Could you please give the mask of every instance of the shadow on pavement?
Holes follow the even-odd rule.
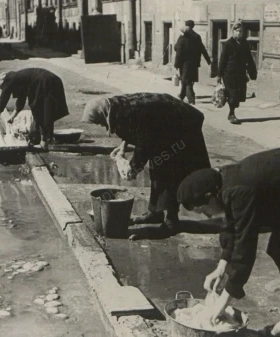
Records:
[[[162,228],[160,224],[148,224],[136,225],[129,227],[128,232],[129,238],[132,234],[136,236],[132,240],[157,240],[166,239],[172,236],[180,233],[203,234],[216,234],[220,233],[220,230],[223,223],[223,218],[214,218],[216,219],[211,219],[199,221],[187,220],[181,220],[179,226],[178,230],[173,234],[168,233]],[[271,232],[271,228],[263,226],[259,231],[261,233],[267,233]]]
[[[81,88],[83,89],[79,89],[78,92],[80,92],[84,94],[91,95],[101,95],[112,94],[109,92],[101,91],[97,91]]]
[[[24,60],[37,57],[49,59],[54,57],[58,58],[62,58],[69,57],[71,54],[63,52],[58,52],[50,50],[45,49],[35,48],[31,50],[29,49],[21,43],[17,43],[1,42],[0,40],[0,61],[17,59]]]
[[[248,123],[263,122],[275,120],[280,120],[280,117],[265,117],[263,118],[250,118],[240,119],[239,118],[240,122],[244,123]]]

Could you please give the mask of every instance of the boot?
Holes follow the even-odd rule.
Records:
[[[239,119],[236,119],[238,118],[234,115],[236,114],[232,114],[228,116],[228,119],[231,124],[240,125],[241,123]]]
[[[173,210],[171,211],[167,211],[167,215],[165,221],[162,223],[161,228],[165,231],[171,235],[177,234],[179,225],[178,211],[174,212]]]

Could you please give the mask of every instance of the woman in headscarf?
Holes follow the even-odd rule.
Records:
[[[69,114],[65,96],[63,84],[60,78],[53,73],[47,70],[39,68],[27,68],[19,71],[12,71],[0,74],[0,89],[2,90],[0,98],[0,114],[4,110],[11,96],[17,99],[15,105],[15,109],[9,118],[8,122],[12,123],[14,119],[24,107],[28,97],[28,103],[33,115],[36,131],[40,132],[41,143],[41,147],[46,149],[49,141],[53,139],[54,123],[55,121]]]
[[[220,234],[221,258],[217,267],[205,280],[204,287],[209,292],[216,291],[227,272],[228,278],[225,287],[212,312],[212,321],[214,325],[218,317],[222,315],[232,299],[240,299],[245,296],[244,287],[250,276],[256,258],[258,238],[260,227],[264,225],[271,228],[271,234],[266,252],[274,261],[279,271],[280,269],[280,163],[280,149],[274,149],[252,155],[235,164],[222,167],[218,169],[203,169],[192,173],[183,180],[178,190],[178,200],[188,210],[200,207],[200,211],[213,215],[219,213],[223,210],[225,214],[225,221]]]
[[[228,120],[233,124],[241,124],[240,120],[237,119],[235,115],[235,110],[239,105],[240,102],[246,102],[247,83],[249,80],[247,76],[247,72],[252,80],[256,80],[257,76],[257,69],[251,53],[249,44],[243,35],[243,27],[241,23],[238,23],[233,26],[233,36],[227,41],[224,44],[220,59],[218,73],[217,82],[221,83],[222,78],[224,83],[230,111],[229,110]]]
[[[176,197],[177,189],[184,176],[199,168],[209,167],[210,165],[202,131],[204,117],[202,113],[193,107],[167,94],[145,93],[137,93],[117,96],[97,101],[92,100],[86,105],[83,117],[83,122],[94,123],[106,127],[109,133],[114,133],[124,141],[117,150],[124,152],[126,143],[136,146],[130,163],[131,169],[130,175],[133,179],[144,167],[148,161],[151,183],[151,190],[149,208],[149,212],[135,219],[133,223],[160,223],[164,221],[164,227],[174,231],[178,223],[178,215],[179,207]],[[167,211],[165,222],[164,220],[164,211]]]

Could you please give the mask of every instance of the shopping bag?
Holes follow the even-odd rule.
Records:
[[[219,84],[217,84],[216,89],[215,87],[214,93],[211,100],[214,105],[218,108],[220,108],[224,106],[226,102],[225,88],[223,84],[221,83]]]

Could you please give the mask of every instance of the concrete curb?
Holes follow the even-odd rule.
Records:
[[[113,269],[108,260],[106,255],[96,239],[92,235],[77,214],[50,174],[44,163],[38,154],[27,154],[26,161],[31,170],[32,175],[37,188],[40,192],[40,196],[51,212],[59,227],[59,231],[63,233],[77,260],[87,279],[91,291],[93,291],[98,299],[107,323],[109,323],[114,332],[114,335],[118,337],[136,337],[140,336],[147,337],[156,337],[157,335],[153,330],[151,325],[142,317],[136,314],[133,310],[117,317],[112,315],[112,303],[117,306],[122,304],[124,297],[119,297],[119,293],[125,293],[125,298],[131,298],[131,288],[138,289],[133,287],[121,286],[118,282]],[[140,304],[147,302],[149,303],[139,290],[140,296]],[[139,303],[135,303],[136,307]]]

